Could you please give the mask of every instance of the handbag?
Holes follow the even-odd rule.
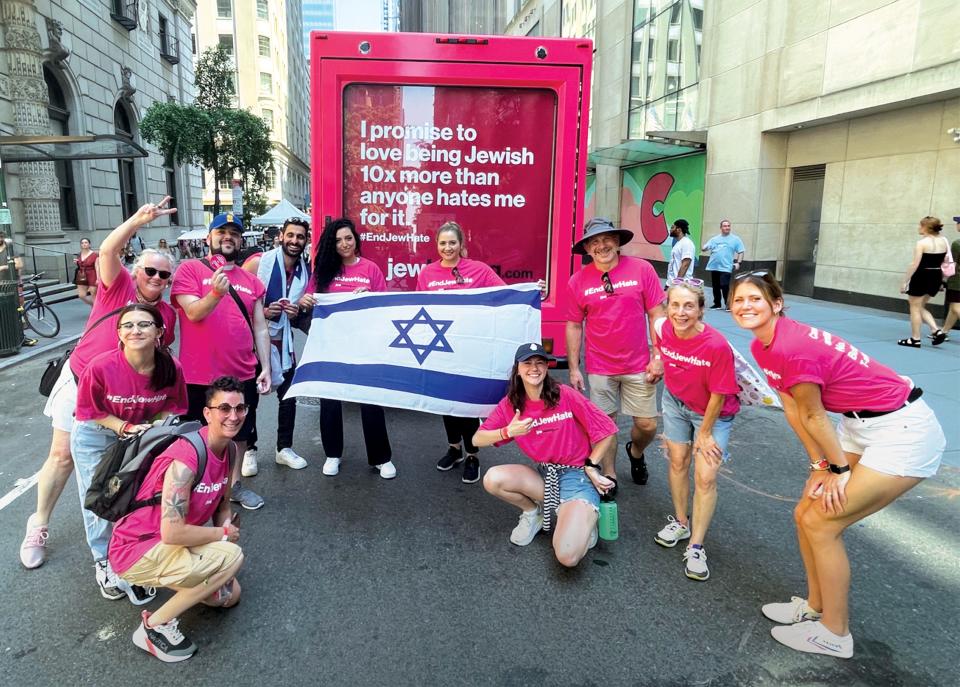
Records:
[[[948,241],[948,245],[946,253],[940,267],[944,280],[953,277],[956,273],[956,262],[953,257],[951,247]]]
[[[58,357],[47,361],[46,367],[42,373],[38,389],[39,393],[45,397],[49,397],[66,364],[73,349],[68,349]],[[83,337],[99,325],[104,321],[120,312],[123,308],[116,308],[102,316],[87,328],[78,340],[78,344]]]
[[[85,268],[78,266],[75,271],[73,282],[74,284],[79,286],[88,284]]]

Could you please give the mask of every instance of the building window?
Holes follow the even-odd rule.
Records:
[[[232,18],[232,0],[217,0],[217,14],[218,18]]]
[[[266,185],[268,189],[274,189],[276,186],[276,173],[272,165],[268,169],[266,173]]]
[[[270,37],[261,35],[258,38],[258,52],[260,56],[265,57],[270,57]]]
[[[232,185],[233,181],[232,178],[227,178],[225,179],[220,179],[219,184],[219,188],[222,190],[232,190]]]
[[[136,191],[136,179],[134,163],[133,159],[118,159],[119,188],[121,195],[121,209],[124,219],[133,216],[139,208]],[[132,141],[135,138],[130,115],[124,103],[118,101],[115,107],[114,113],[115,133]]]
[[[256,4],[257,18],[260,19],[268,19],[269,13],[268,0],[257,0]]]
[[[262,110],[262,118],[267,127],[269,127],[272,131],[274,127],[274,114],[272,109],[264,108]]]
[[[175,168],[167,166],[164,169],[166,188],[166,195],[170,196],[170,201],[167,207],[175,208],[179,207],[177,201],[177,195],[176,172]],[[178,212],[169,215],[169,220],[171,225],[179,225]]]
[[[220,34],[218,38],[218,44],[231,58],[234,54],[234,42],[232,34]]]
[[[55,172],[60,190],[60,218],[61,226],[65,229],[77,229],[77,215],[73,165],[71,161],[58,160],[54,164]],[[69,126],[69,120],[70,114],[63,89],[56,77],[48,67],[44,66],[43,71],[49,97],[48,112],[50,121],[51,133],[55,135],[70,135]]]
[[[271,73],[267,72],[260,72],[260,92],[268,94],[272,92],[272,77]]]

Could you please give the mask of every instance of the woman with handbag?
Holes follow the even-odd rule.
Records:
[[[87,238],[81,238],[80,243],[80,251],[75,260],[76,268],[73,282],[77,286],[78,298],[90,306],[94,304],[97,288],[97,278],[96,265],[98,253],[91,249],[91,241]]]
[[[166,324],[159,310],[151,305],[138,303],[126,306],[120,311],[116,332],[120,348],[96,356],[81,374],[78,385],[75,419],[70,441],[81,505],[103,453],[119,440],[144,431],[153,422],[187,411],[187,396],[183,375],[178,362],[162,344]],[[118,584],[107,560],[111,524],[82,508],[86,538],[95,562],[96,578],[102,595],[108,599],[120,599],[125,591],[133,604],[142,605],[152,599],[154,595],[141,588]]]
[[[946,334],[937,325],[933,316],[926,308],[927,302],[940,291],[944,277],[941,268],[950,247],[947,240],[939,235],[944,226],[937,217],[927,216],[920,220],[917,231],[921,238],[915,244],[912,262],[907,269],[901,291],[908,296],[910,312],[911,337],[896,341],[898,345],[917,348],[921,348],[921,323],[925,323],[931,328],[934,345],[942,344],[946,339]]]
[[[945,263],[949,260],[952,265],[947,271],[952,271],[952,274],[947,275],[946,286],[945,306],[947,311],[943,327],[941,331],[943,335],[938,341],[935,337],[934,345],[947,341],[949,333],[960,318],[960,273],[957,269],[957,264],[960,260],[960,238],[951,242],[950,252],[945,258]],[[954,216],[954,220],[957,231],[960,232],[960,216]]]

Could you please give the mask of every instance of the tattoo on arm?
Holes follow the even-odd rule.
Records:
[[[179,461],[173,461],[165,476],[162,500],[162,518],[172,522],[185,521],[188,510],[190,494],[194,473]]]

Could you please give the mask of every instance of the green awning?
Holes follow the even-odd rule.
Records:
[[[139,158],[149,156],[146,150],[126,137],[113,134],[82,136],[0,136],[0,159],[4,163],[56,161],[65,160]]]
[[[702,145],[682,145],[674,143],[644,139],[627,140],[615,146],[598,149],[589,154],[588,161],[591,166],[604,165],[622,167],[651,162],[662,159],[701,152],[706,148]]]

